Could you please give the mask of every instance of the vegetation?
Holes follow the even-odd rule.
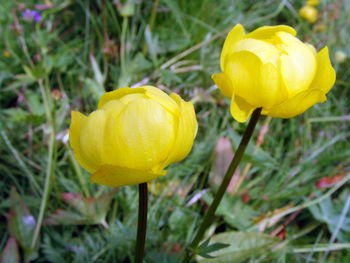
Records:
[[[346,1],[320,0],[317,22],[311,24],[299,17],[298,10],[306,3],[297,0],[231,1],[194,0],[112,1],[57,0],[33,1],[12,0],[0,2],[0,176],[0,247],[3,262],[88,262],[133,262],[137,220],[137,185],[114,189],[89,183],[89,174],[80,167],[73,157],[68,140],[68,131],[71,109],[87,113],[95,109],[100,94],[120,87],[150,84],[169,92],[175,92],[194,103],[199,124],[199,132],[192,152],[183,162],[169,166],[168,175],[150,183],[148,232],[145,263],[172,263],[181,262],[184,250],[191,240],[219,184],[229,160],[236,149],[245,126],[233,120],[229,112],[229,103],[217,89],[209,76],[219,71],[219,55],[227,32],[238,22],[250,30],[263,25],[285,24],[295,27],[300,38],[313,44],[318,48],[328,45],[333,64],[337,72],[337,80],[325,103],[316,105],[304,114],[288,120],[263,117],[258,124],[253,142],[249,145],[242,164],[221,204],[206,238],[212,237],[200,247],[198,262],[299,262],[343,263],[350,262],[350,145],[349,138],[350,60],[345,56],[339,58],[339,51],[350,57],[350,4]]]

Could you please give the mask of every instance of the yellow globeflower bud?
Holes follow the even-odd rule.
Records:
[[[317,32],[321,32],[325,30],[326,30],[326,26],[323,24],[319,24],[315,26],[316,33]]]
[[[262,107],[262,114],[274,117],[289,118],[302,113],[316,103],[326,101],[325,95],[331,88],[335,81],[335,72],[330,62],[327,46],[317,53],[313,46],[302,42],[295,37],[296,33],[294,29],[285,25],[261,27],[250,33],[246,34],[242,25],[238,24],[231,30],[226,39],[223,47],[220,60],[222,73],[215,74],[211,76],[223,94],[231,99],[231,114],[238,122],[245,122],[256,108]]]
[[[131,88],[127,87],[108,92],[101,96],[97,110],[86,116],[76,111],[72,111],[72,120],[69,132],[71,146],[78,161],[88,172],[93,173],[89,181],[109,186],[117,186],[137,184],[150,181],[155,178],[166,174],[165,167],[172,163],[177,162],[185,158],[191,150],[197,130],[197,123],[192,103],[186,102],[174,93],[169,96],[161,90],[151,86],[144,86],[137,88]]]
[[[7,58],[11,57],[11,53],[9,51],[5,50],[4,52],[3,50],[3,56]]]
[[[316,8],[312,6],[308,5],[304,5],[299,11],[299,15],[304,19],[311,23],[313,23],[317,20],[318,12]]]
[[[317,0],[308,0],[306,4],[312,6],[318,6],[319,5],[319,1]]]

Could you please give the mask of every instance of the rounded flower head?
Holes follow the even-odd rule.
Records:
[[[69,132],[71,146],[78,161],[92,175],[89,181],[109,186],[116,186],[137,184],[149,181],[155,178],[166,174],[165,167],[172,163],[177,162],[185,158],[190,151],[197,131],[197,123],[192,103],[183,101],[179,96],[173,93],[169,96],[157,88],[150,86],[135,88],[122,88],[102,95],[98,105],[98,109],[87,116],[75,111],[72,112],[72,120]]]
[[[299,11],[299,15],[304,19],[311,23],[313,23],[317,20],[318,12],[316,8],[314,6],[310,5],[304,5]]]
[[[326,101],[325,95],[331,88],[335,81],[335,72],[330,62],[327,46],[317,53],[314,47],[304,43],[295,37],[296,33],[294,29],[285,25],[275,26],[264,26],[246,35],[242,25],[238,24],[229,33],[224,44],[220,60],[222,73],[214,74],[212,78],[225,96],[231,98],[231,114],[238,122],[245,122],[256,108],[262,107],[262,114],[274,117],[289,118],[302,113],[316,103]]]
[[[318,6],[319,4],[319,0],[309,0],[305,3],[308,5],[313,6]]]

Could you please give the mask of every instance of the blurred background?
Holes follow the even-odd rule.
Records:
[[[227,243],[231,246],[216,251],[215,246],[201,246],[197,262],[321,262],[350,263],[350,144],[349,139],[350,103],[350,2],[346,0],[295,1],[291,0],[236,1],[232,0],[136,0],[132,1],[112,0],[13,0],[0,2],[0,242],[1,263],[22,262],[133,262],[137,217],[137,186],[114,189],[93,184],[88,182],[89,175],[74,159],[68,143],[68,130],[71,110],[78,110],[86,114],[94,110],[101,94],[121,87],[151,84],[169,93],[174,91],[195,104],[199,125],[199,131],[192,153],[181,163],[170,166],[168,175],[151,182],[148,232],[145,263],[180,263],[185,247],[191,240],[237,146],[245,125],[234,121],[229,112],[229,102],[218,90],[211,79],[211,74],[219,72],[219,56],[225,36],[235,24],[242,23],[249,32],[259,26],[285,24],[296,28],[299,38],[314,45],[318,49],[328,45],[333,66],[337,72],[337,80],[325,103],[315,105],[304,114],[291,119],[261,118],[252,141],[207,234],[211,243]],[[209,260],[208,255],[216,256]]]

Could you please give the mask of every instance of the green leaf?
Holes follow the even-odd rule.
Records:
[[[36,219],[33,217],[24,201],[22,200],[20,196],[17,192],[15,188],[12,188],[10,195],[11,209],[8,215],[8,228],[11,235],[16,238],[16,239],[20,245],[24,250],[27,257],[29,257],[32,255],[31,242],[34,231],[36,224]]]
[[[263,150],[260,147],[255,153],[254,149],[255,147],[254,143],[250,142],[248,145],[243,157],[243,162],[251,162],[256,166],[258,166],[264,168],[277,169],[279,166],[278,161],[268,153]],[[237,149],[241,139],[241,135],[240,135],[235,131],[232,129],[228,129],[228,134],[233,146],[235,152],[236,148]]]
[[[45,61],[40,63],[36,65],[32,68],[27,67],[29,66],[24,65],[23,68],[28,77],[29,77],[33,80],[38,80],[43,78],[50,72],[52,67],[50,59]]]
[[[114,195],[118,188],[116,188],[111,191],[96,198],[86,198],[82,196],[78,193],[77,194],[67,193],[62,193],[61,196],[64,202],[72,206],[77,211],[73,212],[61,209],[57,209],[49,218],[45,219],[45,224],[51,224],[55,225],[59,224],[68,225],[81,225],[102,224],[103,226],[108,227],[105,219]]]
[[[164,82],[167,86],[170,86],[173,80],[174,81],[178,83],[180,83],[182,81],[181,78],[176,75],[176,74],[169,70],[162,70],[164,69],[160,70],[161,75]]]
[[[132,60],[130,65],[132,73],[141,73],[150,69],[151,69],[152,65],[152,63],[150,63],[140,51]]]
[[[310,211],[316,220],[326,223],[330,232],[333,233],[336,231],[338,232],[337,239],[344,243],[349,242],[350,238],[349,231],[350,233],[350,214],[348,213],[344,217],[342,214],[343,207],[345,206],[346,200],[348,196],[348,191],[343,191],[346,195],[339,194],[337,201],[333,200],[329,197],[323,200],[323,201],[316,205],[309,207]],[[316,192],[316,195],[320,195],[320,192]],[[342,224],[340,226],[339,224],[342,220]]]
[[[164,2],[168,7],[171,11],[171,14],[174,16],[175,20],[182,30],[186,37],[189,37],[190,35],[188,31],[184,22],[185,21],[183,16],[182,11],[177,3],[177,1],[169,0],[163,0]]]
[[[149,26],[147,24],[145,31],[145,37],[148,48],[148,51],[153,61],[156,61],[157,55],[159,49],[158,46],[158,42],[157,38],[153,36]]]
[[[127,1],[129,2],[125,3],[120,12],[121,16],[125,17],[129,17],[134,15],[135,11],[135,7],[134,3],[131,2],[133,1]]]
[[[189,225],[188,224],[188,222],[193,222],[195,219],[195,215],[191,213],[190,209],[184,208],[175,208],[170,215],[168,221],[169,219],[168,224],[172,233],[174,233],[175,240],[173,240],[173,241],[186,238],[186,237],[188,233],[188,228],[183,226]]]
[[[8,120],[13,122],[16,123],[20,123],[24,122],[29,123],[36,125],[38,125],[44,122],[45,121],[45,117],[44,113],[39,115],[34,114],[30,114],[26,111],[20,108],[10,108],[2,111],[3,114],[8,117]]]
[[[244,204],[241,200],[234,196],[229,195],[225,194],[216,212],[216,215],[222,216],[225,222],[231,226],[239,230],[243,231],[250,227],[252,223],[253,218],[257,216],[256,212],[249,204]],[[207,192],[203,196],[203,200],[208,204],[212,203],[213,198],[212,194]]]
[[[266,249],[275,244],[279,241],[279,239],[266,234],[261,233],[247,232],[240,232],[232,231],[218,234],[213,236],[209,242],[209,246],[213,244],[219,244],[218,246],[214,246],[215,251],[212,252],[211,256],[216,258],[209,258],[198,257],[198,261],[201,263],[235,263],[239,263],[251,258],[253,258],[266,251]],[[223,244],[227,245],[222,248]],[[221,247],[219,250],[217,247]]]
[[[26,111],[20,108],[7,108],[9,109],[5,109],[1,112],[8,118],[8,121],[15,122],[22,122],[27,118],[28,114]]]
[[[209,246],[209,243],[210,239],[208,239],[202,243],[199,247],[197,251],[197,254],[202,257],[207,258],[215,258],[209,254],[216,251],[227,247],[231,245],[223,243],[218,243],[210,244]]]
[[[99,66],[94,56],[90,54],[90,60],[92,68],[94,75],[94,79],[99,86],[104,90],[104,84],[105,78],[101,71]]]
[[[10,237],[7,242],[0,259],[0,263],[20,263],[20,259],[18,247],[17,243],[14,237]]]
[[[45,219],[44,222],[45,224],[54,225],[89,225],[94,223],[90,221],[90,220],[83,216],[77,213],[60,209],[57,209],[50,217],[50,218]]]
[[[44,115],[45,113],[44,107],[42,102],[41,101],[41,94],[37,92],[29,91],[30,90],[26,91],[25,95],[28,105],[29,103],[31,113],[34,115]]]
[[[27,74],[16,74],[15,77],[16,81],[9,85],[9,88],[17,88],[23,85],[23,84],[28,85],[33,84],[36,80],[31,76]]]
[[[86,87],[87,95],[89,95],[91,94],[97,99],[103,94],[105,93],[104,87],[99,84],[96,80],[90,78],[87,78],[83,79],[84,86]]]

